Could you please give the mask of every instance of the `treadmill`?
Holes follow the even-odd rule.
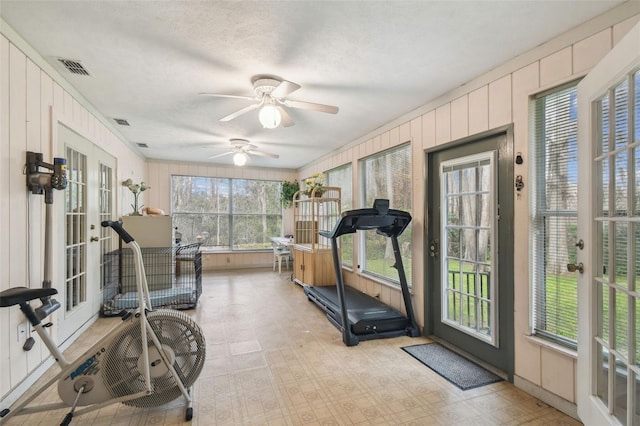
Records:
[[[406,335],[413,337],[421,336],[416,322],[398,242],[398,237],[405,229],[411,221],[411,215],[404,211],[389,209],[389,199],[376,199],[373,208],[358,209],[343,212],[332,231],[319,231],[320,235],[331,240],[332,251],[336,280],[336,286],[305,286],[304,291],[308,298],[325,312],[330,322],[342,332],[344,345],[356,346],[360,341]],[[394,268],[398,271],[403,300],[407,316],[377,299],[358,291],[344,283],[338,248],[338,239],[341,235],[354,233],[359,230],[374,230],[379,234],[391,239],[395,260]]]

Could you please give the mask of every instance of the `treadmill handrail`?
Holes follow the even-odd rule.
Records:
[[[412,220],[411,214],[405,211],[390,209],[382,215],[376,208],[362,208],[343,212],[334,227],[332,231],[319,231],[320,235],[328,238],[335,239],[342,235],[353,233],[359,230],[371,230],[375,229],[377,233],[387,237],[399,236],[406,228]]]

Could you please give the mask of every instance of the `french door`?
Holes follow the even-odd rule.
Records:
[[[578,84],[579,159],[579,194],[578,235],[584,242],[584,250],[578,253],[581,266],[578,281],[579,312],[578,345],[578,414],[586,425],[618,424],[627,425],[640,425],[640,109],[640,23]]]
[[[506,132],[474,140],[428,153],[428,187],[427,202],[428,219],[427,302],[427,332],[503,372],[511,379],[513,372],[513,248],[513,223],[512,219],[513,199],[513,174],[511,140]]]
[[[86,139],[61,124],[57,127],[60,146],[64,146],[64,156],[67,160],[67,171],[68,185],[65,192],[64,235],[64,284],[56,286],[62,295],[62,305],[63,315],[59,326],[60,340],[64,341],[99,312],[102,296],[101,280],[103,265],[103,253],[112,250],[112,237],[108,231],[100,226],[102,220],[113,218],[114,181],[115,159]]]

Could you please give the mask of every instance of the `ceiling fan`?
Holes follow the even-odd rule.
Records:
[[[218,154],[208,157],[210,159],[218,158],[229,155],[233,155],[234,164],[240,166],[244,165],[248,160],[250,155],[254,155],[276,159],[279,158],[279,155],[266,152],[259,150],[257,146],[252,144],[247,140],[243,139],[236,138],[230,139],[231,147],[229,151]]]
[[[281,124],[286,128],[295,124],[283,106],[294,108],[304,109],[334,114],[338,112],[339,108],[335,106],[321,104],[287,99],[288,95],[301,88],[298,84],[271,76],[256,76],[252,80],[255,96],[246,96],[204,93],[200,93],[203,95],[217,97],[232,98],[248,100],[257,102],[221,118],[220,121],[226,122],[231,120],[250,111],[260,108],[259,118],[262,125],[266,128],[274,128]]]

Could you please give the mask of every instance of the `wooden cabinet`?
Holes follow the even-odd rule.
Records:
[[[293,246],[294,264],[294,281],[302,285],[335,285],[335,274],[330,239],[322,236],[318,233],[323,230],[328,231],[332,230],[340,215],[341,209],[340,188],[334,187],[322,187],[321,193],[315,189],[309,196],[302,191],[297,192],[293,197],[294,211],[294,242]]]

